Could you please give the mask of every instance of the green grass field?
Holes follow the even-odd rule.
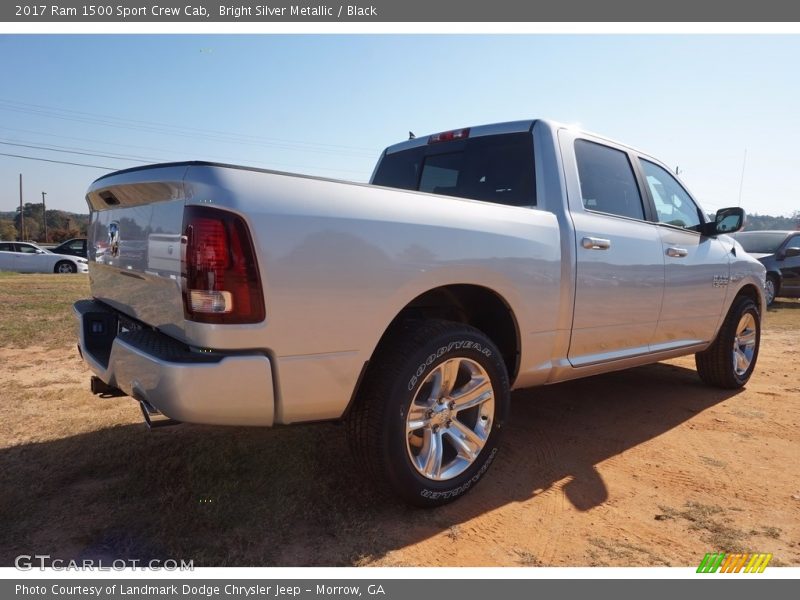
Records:
[[[24,348],[31,346],[47,346],[56,347],[75,342],[75,329],[71,309],[72,304],[78,299],[89,296],[89,284],[87,275],[19,274],[0,272],[0,347]]]

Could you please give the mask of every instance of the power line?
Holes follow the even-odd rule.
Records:
[[[38,161],[61,164],[85,167],[101,169],[111,171],[120,170],[120,167],[110,167],[63,161],[34,157],[5,153],[0,153],[0,156],[4,156],[17,158]]]
[[[64,153],[123,160],[142,163],[177,162],[175,158],[160,158],[118,154],[105,154],[91,149],[52,145],[38,145],[26,140],[21,140],[13,142],[0,140],[0,144]],[[318,171],[327,171],[347,173],[362,173],[362,171],[350,169],[342,169],[275,162],[247,161],[256,164],[261,164],[268,168],[282,167]],[[239,159],[222,158],[221,160],[237,163]]]
[[[233,133],[214,130],[209,130],[136,120],[32,104],[0,99],[0,109],[78,122],[98,124],[104,126],[142,131],[165,135],[193,138],[201,138],[231,143],[252,145],[271,146],[286,150],[328,154],[375,155],[375,150],[366,148],[334,144],[318,143]]]
[[[162,161],[167,163],[166,159],[148,159],[142,160],[139,158],[133,158],[117,155],[111,155],[94,153],[76,150],[60,148],[56,146],[43,146],[10,142],[4,141],[0,141],[0,144],[5,145],[50,151],[96,157],[119,159],[134,162],[139,162],[143,163],[155,161],[156,162]]]

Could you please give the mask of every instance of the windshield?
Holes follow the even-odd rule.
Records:
[[[779,232],[748,232],[744,233],[740,233],[734,236],[748,253],[752,253],[771,254],[775,253],[786,238],[786,234]]]

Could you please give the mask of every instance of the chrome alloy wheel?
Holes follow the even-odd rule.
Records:
[[[734,371],[737,376],[743,376],[747,371],[751,365],[756,347],[757,326],[754,316],[749,313],[745,313],[740,319],[736,329],[733,346],[733,354],[732,358]]]
[[[406,445],[411,462],[419,474],[430,480],[443,481],[456,477],[468,468],[477,458],[484,446],[491,431],[495,412],[494,390],[489,376],[483,367],[472,359],[458,357],[446,360],[431,371],[420,386],[410,406],[406,419]]]
[[[765,295],[766,303],[768,306],[772,304],[775,298],[775,281],[771,278],[767,278],[765,285]]]

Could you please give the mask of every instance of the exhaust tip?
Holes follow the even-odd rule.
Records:
[[[182,422],[164,416],[160,411],[147,401],[143,393],[138,388],[134,386],[133,391],[133,396],[138,402],[146,425],[149,431],[157,428],[178,425]]]

